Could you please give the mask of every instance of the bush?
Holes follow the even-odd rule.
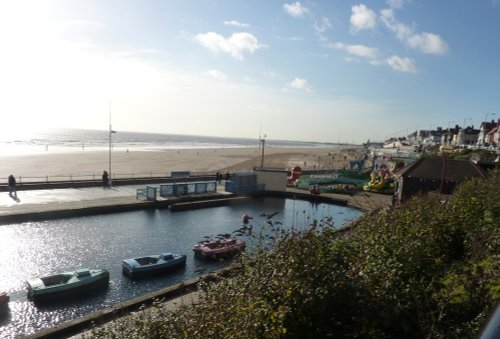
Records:
[[[500,176],[497,172],[487,180],[472,180],[462,185],[450,201],[444,202],[432,197],[418,197],[394,209],[363,216],[349,232],[335,231],[328,220],[314,221],[307,231],[284,230],[276,223],[264,223],[273,231],[265,230],[256,235],[247,227],[247,233],[259,244],[252,255],[244,255],[239,258],[238,274],[234,277],[200,285],[201,301],[174,313],[165,311],[153,320],[142,320],[142,325],[126,326],[119,331],[125,337],[158,338],[315,338],[328,337],[421,338],[476,337],[480,327],[500,296],[499,224],[500,214]],[[109,333],[93,333],[106,337]],[[265,250],[271,244],[272,250]]]

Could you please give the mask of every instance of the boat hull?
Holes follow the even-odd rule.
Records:
[[[4,314],[7,313],[7,312],[9,308],[8,306],[10,299],[9,295],[5,292],[1,292],[3,293],[0,293],[0,316],[6,315]]]
[[[228,258],[233,256],[243,251],[246,245],[244,241],[240,240],[230,239],[224,239],[211,242],[202,242],[195,245],[193,249],[196,258],[203,259],[213,259]]]
[[[155,255],[147,257],[128,259],[122,261],[122,270],[124,274],[131,278],[138,278],[149,277],[151,276],[165,274],[178,269],[185,267],[186,261],[186,256],[179,254],[173,254],[172,259],[166,260],[162,259],[161,255]],[[147,259],[152,259],[159,261],[155,263],[146,264],[142,265],[139,262],[140,259]]]
[[[87,293],[87,292],[106,287],[109,282],[109,272],[105,270],[92,270],[92,274],[88,277],[83,277],[73,278],[73,281],[63,284],[58,284],[51,286],[43,286],[43,278],[32,280],[27,282],[28,294],[28,298],[39,303],[43,302],[56,301],[63,297],[68,298],[77,297]],[[60,275],[71,274],[73,272],[68,272],[67,273],[63,273]]]

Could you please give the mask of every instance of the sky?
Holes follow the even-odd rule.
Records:
[[[360,143],[404,135],[419,129],[447,128],[456,124],[478,126],[482,121],[500,118],[500,0],[392,0],[352,1],[202,0],[0,0],[0,119],[4,132],[13,134],[49,127],[78,128],[104,130],[109,128],[110,114],[113,130],[252,138],[262,137],[287,140]]]

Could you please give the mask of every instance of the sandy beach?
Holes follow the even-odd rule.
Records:
[[[172,171],[189,171],[194,174],[210,174],[220,172],[250,171],[261,164],[261,150],[257,148],[213,148],[211,149],[179,149],[151,150],[116,150],[112,152],[112,173],[114,178],[153,176],[169,176]],[[0,156],[0,178],[6,178],[11,174],[25,182],[44,180],[48,178],[54,180],[62,180],[69,177],[87,179],[94,177],[99,179],[104,169],[108,171],[109,157],[108,151],[83,151],[65,152],[48,152],[30,155]],[[310,170],[316,169],[338,169],[348,165],[349,160],[359,158],[363,150],[345,149],[307,148],[265,148],[264,167],[286,168],[290,170],[295,166]]]

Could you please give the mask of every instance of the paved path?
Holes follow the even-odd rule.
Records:
[[[145,186],[134,185],[130,186],[120,186],[107,189],[100,187],[78,188],[52,189],[35,190],[17,191],[17,199],[9,196],[8,192],[0,192],[0,217],[4,215],[32,213],[65,209],[73,209],[77,207],[89,207],[123,203],[135,203],[139,201],[135,199],[136,189]]]
[[[32,214],[55,211],[75,210],[94,207],[95,208],[119,205],[137,205],[145,202],[136,199],[136,189],[145,187],[142,185],[128,185],[126,186],[118,186],[107,189],[100,187],[76,188],[53,189],[31,190],[21,191],[17,192],[17,199],[9,196],[8,192],[0,192],[0,224],[3,216],[7,216],[23,214]],[[382,195],[364,192],[352,196],[339,194],[322,193],[322,196],[331,198],[335,200],[342,200],[347,201],[349,205],[368,211],[381,207],[390,205],[391,197],[386,195]],[[291,192],[305,194],[304,190],[289,188],[288,191]],[[217,192],[225,193],[223,185],[219,185]]]

